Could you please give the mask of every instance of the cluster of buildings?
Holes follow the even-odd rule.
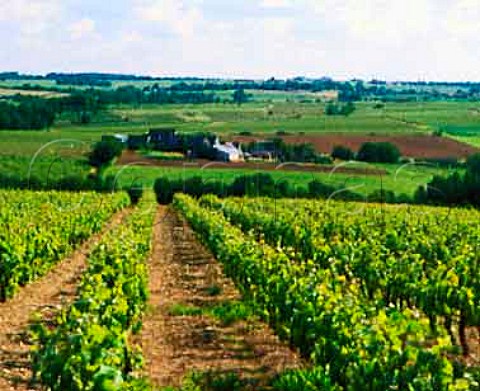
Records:
[[[261,148],[248,152],[244,152],[240,143],[232,142],[226,142],[222,143],[216,135],[209,133],[203,133],[185,134],[177,133],[175,129],[171,128],[163,128],[159,129],[152,129],[147,133],[140,135],[122,135],[118,134],[111,136],[104,136],[103,140],[114,140],[123,143],[130,149],[135,150],[145,148],[162,151],[171,152],[179,152],[184,153],[187,158],[203,158],[226,162],[240,162],[245,160],[254,159],[271,160],[274,156],[274,151],[269,149]]]

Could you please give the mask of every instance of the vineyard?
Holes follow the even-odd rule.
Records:
[[[142,355],[129,342],[129,336],[133,333],[138,333],[147,299],[147,274],[145,261],[150,250],[152,225],[153,221],[152,204],[147,202],[138,207],[126,220],[122,225],[107,233],[90,255],[88,268],[84,274],[77,292],[77,299],[58,316],[52,327],[34,326],[35,349],[33,360],[35,375],[51,390],[69,390],[73,391],[142,388],[141,381],[132,377],[132,373],[142,365]]]
[[[117,211],[128,204],[128,198],[125,194],[103,195],[92,193],[72,193],[68,194],[55,192],[0,191],[0,275],[0,301],[4,301],[14,295],[18,288],[25,285],[46,273],[53,265],[64,257],[81,243],[93,234],[99,231],[105,222]]]
[[[225,267],[226,273],[236,282],[245,297],[282,338],[298,349],[313,366],[308,370],[290,373],[278,379],[277,388],[288,390],[324,389],[333,390],[452,390],[477,389],[476,358],[471,352],[477,345],[480,322],[479,311],[479,253],[477,248],[480,238],[479,213],[474,211],[374,205],[314,201],[251,199],[220,199],[208,196],[196,201],[185,196],[176,196],[175,204]]]
[[[177,194],[171,207],[155,205],[152,193],[146,193],[138,204],[133,205],[126,194],[2,191],[0,213],[0,289],[0,388],[25,391],[36,389],[84,391],[109,390],[150,391],[160,389],[186,391],[243,390],[309,391],[411,390],[430,391],[479,390],[480,279],[479,274],[480,213],[475,210],[294,199],[193,197]]]

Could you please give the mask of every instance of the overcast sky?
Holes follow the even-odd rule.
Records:
[[[0,71],[14,70],[31,73],[96,71],[164,76],[169,75],[267,78],[271,77],[307,76],[318,77],[327,75],[338,79],[363,78],[425,80],[480,80],[480,0],[0,0]]]

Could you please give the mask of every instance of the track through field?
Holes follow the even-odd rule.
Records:
[[[63,307],[69,304],[75,297],[76,289],[87,264],[86,261],[89,253],[95,246],[104,234],[120,223],[130,212],[131,208],[125,208],[113,216],[100,233],[92,236],[77,250],[70,256],[57,264],[48,274],[36,281],[22,288],[15,297],[4,303],[0,303],[0,391],[16,390],[21,391],[36,389],[30,384],[32,375],[31,370],[31,364],[29,352],[31,347],[28,340],[27,330],[33,316],[39,314],[42,320],[47,322]]]
[[[143,354],[146,360],[145,374],[151,381],[155,387],[179,386],[186,375],[191,372],[211,372],[216,373],[235,372],[255,389],[261,388],[276,374],[288,368],[300,367],[301,363],[298,355],[278,340],[269,327],[254,317],[236,321],[228,325],[211,315],[209,309],[234,302],[239,302],[241,298],[232,281],[224,276],[221,266],[212,255],[197,239],[194,233],[181,217],[169,207],[160,206],[155,221],[153,250],[150,262],[150,294],[149,307],[140,337]],[[195,308],[199,313],[179,314],[172,310],[178,308]]]

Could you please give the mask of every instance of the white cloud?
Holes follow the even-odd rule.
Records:
[[[264,31],[266,35],[265,38],[270,38],[270,35],[274,39],[282,38],[286,38],[292,34],[293,34],[294,20],[290,18],[284,17],[268,17],[263,19]]]
[[[21,34],[31,35],[40,34],[57,21],[61,20],[63,13],[63,8],[61,0],[13,0],[9,1],[0,1],[0,21],[10,23],[16,24]]]
[[[287,8],[291,6],[292,4],[290,0],[263,0],[261,4],[261,7],[264,8]]]
[[[23,21],[25,22],[49,19],[60,15],[60,6],[61,2],[57,0],[16,0],[12,1],[4,1],[0,2],[0,20],[5,21]]]
[[[222,0],[126,0],[109,14],[107,7],[95,0],[0,0],[0,38],[10,43],[0,53],[0,63],[7,68],[33,72],[99,70],[103,71],[173,75],[199,75],[245,77],[291,76],[295,75],[403,79],[429,78],[442,79],[480,79],[480,53],[477,49],[480,32],[480,3],[475,0],[231,0],[227,3]]]
[[[403,0],[399,1],[385,0],[327,0],[320,2],[316,0],[307,0],[307,4],[325,25],[334,26],[340,31],[347,33],[355,40],[364,40],[375,44],[390,45],[396,45],[409,39],[413,36],[426,33],[432,25],[432,14],[431,5],[433,0]]]
[[[450,35],[458,38],[456,39],[474,39],[480,35],[480,3],[476,0],[458,0],[452,4],[446,15],[445,22],[445,28]]]
[[[90,36],[95,32],[95,21],[89,18],[84,18],[74,23],[69,26],[70,37],[75,40]]]
[[[144,41],[144,37],[137,31],[129,31],[122,34],[122,36],[121,41],[127,43],[139,43]]]
[[[203,21],[203,15],[200,9],[196,5],[187,5],[183,0],[152,0],[148,1],[143,1],[135,6],[134,13],[138,16],[140,20],[148,22],[159,22],[170,28],[172,32],[185,38],[191,37],[195,32],[197,25]]]

